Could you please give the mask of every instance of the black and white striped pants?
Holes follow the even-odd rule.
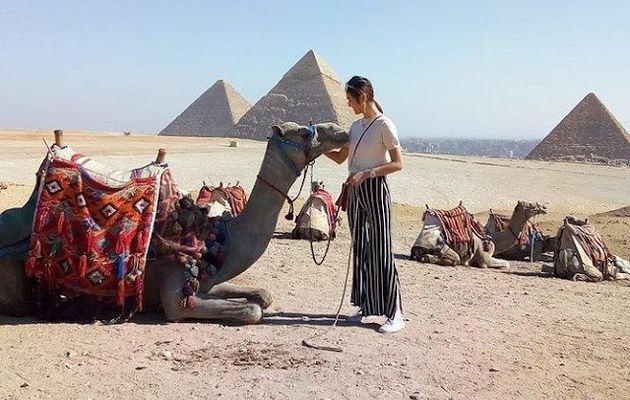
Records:
[[[351,303],[361,308],[364,316],[376,315],[381,316],[394,317],[398,303],[402,311],[399,277],[395,265],[392,246],[391,211],[391,199],[386,177],[377,177],[371,179],[367,179],[358,186],[348,187],[348,220],[353,241],[353,282],[351,296]]]

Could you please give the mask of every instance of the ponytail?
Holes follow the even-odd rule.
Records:
[[[383,113],[383,110],[379,103],[374,100],[374,92],[373,87],[370,81],[366,78],[359,76],[353,76],[346,84],[345,89],[347,93],[351,95],[358,100],[363,93],[368,101],[373,101],[380,112]]]

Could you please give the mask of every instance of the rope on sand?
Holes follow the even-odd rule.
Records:
[[[337,352],[341,352],[344,350],[340,347],[336,346],[317,345],[311,343],[312,340],[317,338],[322,337],[331,332],[337,325],[347,289],[349,275],[351,264],[352,250],[354,242],[351,235],[351,240],[350,249],[348,253],[348,260],[343,292],[341,298],[339,305],[336,312],[335,319],[332,325],[327,329],[325,331],[302,340],[302,345],[306,347],[318,350]]]
[[[323,332],[317,334],[310,337],[306,339],[302,340],[302,345],[311,349],[328,351],[332,351],[340,353],[344,350],[340,347],[334,346],[322,346],[310,343],[311,340],[324,336],[329,333],[336,327],[339,320],[339,314],[343,305],[343,301],[346,296],[346,291],[348,288],[348,278],[350,275],[350,263],[352,255],[352,243],[350,246],[350,250],[348,253],[348,267],[346,270],[346,277],[345,281],[343,285],[343,293],[335,314],[335,320],[331,326]]]

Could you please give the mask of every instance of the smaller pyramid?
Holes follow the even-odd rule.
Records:
[[[219,137],[230,136],[233,128],[236,123],[251,107],[250,103],[245,99],[225,80],[218,80],[191,104],[174,120],[159,133],[160,136],[208,136]]]
[[[525,159],[548,160],[560,160],[604,158],[611,160],[630,160],[630,135],[601,102],[594,93],[589,93],[528,155]]]
[[[343,84],[329,65],[314,50],[309,50],[296,64],[285,73],[281,80],[240,119],[235,127],[235,134],[240,137],[263,140],[269,135],[271,126],[290,121],[305,125],[312,119],[315,123],[324,122],[333,122],[348,129],[356,117],[347,103]]]

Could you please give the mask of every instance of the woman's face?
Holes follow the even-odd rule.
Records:
[[[359,99],[356,98],[348,92],[346,92],[347,103],[352,109],[355,114],[362,114],[363,112],[363,107]]]

